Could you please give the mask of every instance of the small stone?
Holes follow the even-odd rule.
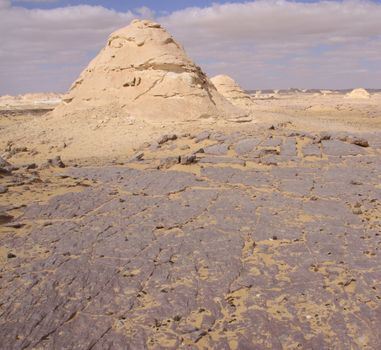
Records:
[[[16,255],[12,253],[8,253],[7,256],[8,259],[16,258]]]
[[[12,165],[2,157],[0,155],[0,168],[2,168],[7,167]]]
[[[280,154],[279,150],[278,150],[275,148],[265,148],[258,151],[258,156],[261,157],[268,155],[278,155]]]
[[[219,132],[215,132],[211,134],[209,138],[211,140],[222,142],[226,141],[228,138],[227,136]]]
[[[25,169],[29,170],[34,169],[38,168],[37,167],[37,164],[35,163],[28,163],[30,164],[26,164],[24,165]]]
[[[184,145],[180,147],[180,150],[186,150],[190,149],[190,146],[186,145]]]
[[[167,134],[162,136],[157,140],[158,145],[159,144],[160,145],[165,143],[169,141],[172,141],[177,139],[177,135],[175,134]]]
[[[14,228],[18,229],[23,227],[26,225],[22,223],[18,223],[16,222],[14,223],[9,223],[4,225],[5,227]]]
[[[189,155],[181,156],[180,163],[183,165],[188,165],[194,163],[198,162],[197,161],[197,158],[195,154],[193,154]]]
[[[2,157],[0,157],[0,174],[6,175],[10,175],[13,169],[11,164]]]
[[[0,184],[0,194],[4,194],[4,193],[8,192],[8,188],[4,186],[1,186]]]
[[[60,156],[56,156],[55,158],[49,159],[48,159],[46,163],[41,166],[42,168],[55,167],[64,168],[66,167],[62,160]]]
[[[247,123],[252,122],[253,119],[249,117],[245,116],[245,117],[234,118],[226,119],[230,122],[239,123]]]
[[[168,157],[163,159],[162,159],[159,164],[158,169],[167,169],[175,165],[180,163],[181,160],[180,157]]]
[[[363,213],[361,209],[359,208],[354,208],[352,211],[353,214],[357,215],[361,215]]]
[[[325,132],[321,132],[320,134],[320,138],[321,142],[323,140],[329,140],[331,139],[331,135],[329,133]]]
[[[363,138],[350,138],[348,139],[349,143],[359,146],[364,147],[369,147],[369,144],[367,140]]]
[[[198,143],[205,140],[209,139],[210,135],[210,132],[206,131],[199,133],[195,138],[195,142]]]
[[[13,219],[13,216],[8,214],[5,212],[0,212],[0,224],[3,224],[9,222]]]
[[[315,136],[313,140],[314,145],[315,144],[317,143],[321,143],[322,141],[326,141],[331,140],[331,135],[326,132],[321,132],[320,135]]]
[[[352,185],[361,185],[364,183],[355,180],[351,180],[350,183]]]
[[[139,152],[135,154],[129,159],[129,162],[134,162],[143,160],[144,154],[143,152]]]
[[[155,151],[160,148],[160,146],[158,142],[155,141],[151,143],[149,147],[149,150],[154,151]]]

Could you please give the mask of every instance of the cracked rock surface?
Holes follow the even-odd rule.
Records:
[[[274,129],[255,134],[241,133],[214,136],[206,130],[207,138],[178,137],[152,150],[148,144],[143,150],[144,156],[118,166],[68,168],[62,171],[66,179],[88,181],[84,190],[56,195],[47,201],[26,206],[15,220],[23,227],[2,226],[1,230],[0,309],[0,349],[373,349],[381,348],[379,330],[381,326],[381,180],[381,133],[351,135],[366,139],[370,147],[360,147],[335,134],[316,142],[317,136]],[[170,164],[168,169],[158,167],[164,158],[195,154],[194,162]],[[210,152],[198,152],[202,148]]]

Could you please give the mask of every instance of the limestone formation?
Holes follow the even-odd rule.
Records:
[[[220,94],[222,95],[233,104],[241,108],[247,109],[253,107],[253,102],[250,96],[244,92],[235,80],[230,77],[226,75],[219,75],[212,78],[211,80],[214,85]]]
[[[190,60],[183,49],[160,24],[145,20],[134,20],[130,25],[111,34],[106,46],[81,74],[73,84],[63,103],[55,110],[54,115],[77,114],[92,109],[92,114],[98,111],[111,110],[116,114],[128,114],[137,118],[188,120],[211,117],[241,116],[244,112],[239,110],[220,95],[200,68]]]
[[[366,90],[363,88],[358,88],[353,90],[345,96],[346,98],[357,99],[369,99],[370,97],[370,93]]]

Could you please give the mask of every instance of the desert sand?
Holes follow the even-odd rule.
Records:
[[[308,90],[243,91],[233,79],[225,76],[210,79],[189,59],[184,50],[160,24],[149,21],[136,21],[111,35],[105,47],[83,72],[67,94],[34,94],[0,97],[0,210],[0,338],[3,349],[263,349],[378,349],[381,345],[378,332],[381,326],[379,315],[381,295],[380,275],[381,189],[381,92],[357,90],[352,92]]]

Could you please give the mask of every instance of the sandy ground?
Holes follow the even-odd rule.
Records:
[[[29,152],[17,153],[11,158],[15,162],[43,162],[47,159],[59,155],[67,162],[80,163],[90,159],[105,159],[109,161],[120,159],[130,155],[145,142],[153,142],[162,134],[173,133],[180,134],[199,131],[207,129],[224,132],[236,131],[242,129],[255,131],[258,125],[275,125],[280,124],[296,130],[301,130],[313,132],[326,131],[370,131],[381,128],[381,94],[373,94],[371,98],[366,100],[346,99],[343,94],[320,95],[304,93],[282,94],[268,99],[254,99],[254,104],[250,114],[252,121],[243,125],[232,122],[212,118],[177,122],[162,120],[140,120],[128,115],[118,117],[108,110],[93,115],[89,113],[84,117],[79,118],[73,116],[59,122],[48,114],[42,115],[47,105],[29,104],[0,106],[0,150],[6,153],[7,145],[20,148],[27,147]],[[22,113],[23,108],[28,111],[26,115]],[[31,113],[32,106],[37,112]],[[16,115],[8,111],[17,111]]]
[[[302,129],[310,131],[334,130],[335,131],[368,131],[381,128],[381,93],[373,94],[370,99],[346,99],[344,94],[337,93],[324,96],[319,94],[296,93],[294,94],[282,94],[272,98],[263,100],[259,99],[255,99],[255,119],[259,122],[267,122],[270,120],[274,122],[291,122],[296,129]]]

